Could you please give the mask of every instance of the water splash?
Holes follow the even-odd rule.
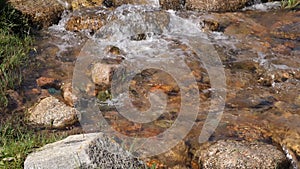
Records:
[[[241,10],[245,11],[249,10],[262,11],[267,11],[279,9],[281,8],[281,2],[275,1],[275,2],[259,3],[254,3],[254,5],[247,7],[246,7]]]
[[[164,110],[166,99],[163,93],[150,93],[151,108],[145,111],[149,113],[137,111],[132,104],[128,95],[129,83],[136,74],[148,69],[157,69],[167,73],[173,77],[180,88],[181,94],[180,112],[178,112],[178,116],[173,125],[167,130],[155,137],[143,138],[134,138],[123,135],[108,128],[106,132],[112,135],[121,135],[124,142],[130,142],[134,141],[137,146],[132,150],[136,155],[145,157],[159,154],[168,150],[173,147],[189,133],[198,114],[199,104],[199,90],[190,69],[185,63],[186,55],[182,49],[171,47],[176,43],[181,43],[186,45],[192,52],[196,53],[197,57],[203,64],[205,68],[208,72],[212,87],[211,94],[213,102],[207,119],[203,127],[199,140],[201,143],[207,141],[217,126],[222,115],[226,93],[225,75],[222,64],[214,48],[207,35],[200,30],[197,25],[189,21],[176,16],[174,12],[166,12],[151,8],[142,8],[139,6],[125,5],[117,9],[110,18],[116,18],[103,27],[94,35],[92,40],[87,42],[78,58],[75,69],[73,80],[73,87],[78,96],[84,99],[89,98],[79,90],[83,88],[88,84],[93,84],[87,76],[90,65],[96,62],[100,62],[108,55],[105,53],[107,46],[117,46],[124,54],[124,59],[114,73],[112,80],[111,90],[113,98],[118,97],[118,101],[123,103],[115,105],[118,112],[131,121],[142,123],[146,123],[154,120],[161,114],[160,109]],[[86,120],[93,116],[98,116],[105,124],[105,119],[95,112],[99,111],[97,105],[88,105],[89,109],[89,113],[82,114],[84,120],[80,122],[83,124],[89,123]],[[119,81],[119,72],[122,73],[125,68],[125,80]],[[147,35],[140,39],[136,39],[136,35]],[[92,124],[88,124],[86,129],[89,130]]]

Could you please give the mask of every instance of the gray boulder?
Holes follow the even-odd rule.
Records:
[[[134,157],[128,152],[124,150],[115,142],[108,138],[105,134],[101,133],[91,133],[87,134],[76,135],[70,136],[63,140],[47,145],[43,147],[37,151],[29,155],[25,161],[24,166],[25,169],[50,169],[54,168],[61,169],[74,169],[81,168],[85,169],[89,168],[102,168],[104,169],[109,168],[113,169],[114,168],[122,169],[137,168],[142,169],[146,167],[141,161]]]
[[[210,169],[214,168],[223,169],[229,169],[227,168],[236,169],[256,168],[263,169],[284,169],[289,168],[290,163],[289,162],[282,151],[278,150],[275,146],[259,142],[234,141],[234,140],[221,140],[209,146],[206,149],[198,151],[199,155],[199,162],[203,169]]]

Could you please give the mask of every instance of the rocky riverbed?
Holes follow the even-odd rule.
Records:
[[[135,138],[151,138],[157,136],[164,137],[164,132],[180,123],[175,133],[182,138],[178,144],[172,141],[172,131],[164,145],[172,145],[168,151],[146,158],[142,156],[140,162],[149,167],[166,168],[298,168],[300,155],[300,31],[300,10],[282,10],[277,2],[250,6],[256,2],[244,0],[222,1],[177,1],[173,0],[149,1],[92,1],[78,0],[70,2],[52,2],[49,17],[37,17],[37,12],[32,12],[30,5],[21,6],[16,4],[17,8],[33,18],[43,29],[39,31],[35,46],[37,52],[32,54],[37,64],[28,74],[19,96],[25,99],[21,102],[12,95],[19,107],[30,107],[27,116],[31,124],[53,128],[68,129],[79,122],[84,132],[107,132],[107,125],[120,135]],[[81,167],[103,167],[111,164],[90,160],[95,158],[88,145],[103,146],[107,141],[119,143],[125,149],[122,153],[135,166],[136,162],[135,157],[128,157],[126,152],[140,153],[141,149],[127,145],[123,137],[112,140],[108,139],[98,140],[91,134],[85,148],[87,155],[83,153],[78,159],[94,161]],[[140,111],[158,117],[147,123],[138,122],[142,117],[131,120],[117,106],[127,104],[128,98],[135,109],[126,110],[133,114]],[[190,100],[195,93],[200,102],[193,100],[184,103],[189,111],[197,110],[190,132],[186,133],[187,124],[176,118],[190,118],[194,117],[191,113],[184,116],[180,115],[185,97]],[[214,116],[218,122],[215,130],[206,132],[208,140],[199,143],[199,137],[211,112],[221,112]],[[26,164],[28,168],[35,165],[44,166],[52,162],[51,154],[44,164],[32,153]],[[166,102],[165,108],[158,116],[152,108],[151,102],[161,106],[160,99]],[[149,63],[153,63],[152,67],[131,76],[132,67],[143,68],[149,67]],[[41,149],[41,153],[45,152],[56,155],[50,149],[60,142]],[[150,93],[160,91],[167,99],[152,97]],[[129,97],[123,99],[121,93],[129,88]],[[128,84],[128,88],[120,86],[110,88],[111,84]],[[218,93],[219,99],[214,99],[216,87],[223,91]],[[183,65],[188,65],[191,74],[185,74]],[[216,58],[213,63],[205,58],[218,56],[220,64]],[[84,99],[97,102],[96,106],[92,107]],[[112,159],[122,161],[124,156],[120,155]],[[41,13],[49,13],[41,8],[34,8]],[[94,152],[102,153],[103,149],[97,147]],[[189,82],[196,82],[185,86],[180,81]],[[217,74],[209,68],[216,65]],[[126,70],[119,69],[124,62]],[[80,136],[74,136],[76,144]],[[43,0],[40,4],[49,5]],[[162,63],[169,65],[164,69]],[[72,154],[63,154],[63,158]],[[149,119],[153,116],[143,115]],[[22,4],[30,3],[22,0]],[[113,76],[117,73],[123,76]],[[219,85],[223,79],[224,85]],[[85,112],[92,112],[91,116]]]

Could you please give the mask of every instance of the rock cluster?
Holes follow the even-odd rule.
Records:
[[[30,0],[8,0],[16,9],[20,11],[30,19],[37,27],[41,28],[50,26],[53,24],[58,22],[62,13],[66,9],[78,10],[85,8],[112,7],[116,7],[120,6],[124,4],[129,4],[144,5],[155,2],[144,0],[80,0],[76,0],[72,1],[68,0],[59,0],[55,1],[49,0],[37,0],[33,2]],[[170,9],[177,10],[184,9],[198,11],[235,11],[244,7],[248,4],[254,0],[216,0],[212,1],[206,0],[160,0],[159,4],[162,9]],[[101,16],[95,16],[90,18],[80,17],[73,17],[67,27],[68,30],[76,31],[81,26],[86,28],[90,28],[99,29],[103,24],[97,21],[101,20]],[[276,35],[282,35],[277,32],[275,32]],[[78,26],[70,26],[73,24]],[[97,20],[96,22],[93,20]]]

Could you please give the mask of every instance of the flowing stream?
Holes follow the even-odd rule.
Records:
[[[300,154],[300,38],[300,15],[299,11],[278,10],[278,3],[257,4],[234,13],[205,13],[185,11],[160,10],[158,0],[151,0],[148,5],[123,5],[112,11],[106,8],[92,9],[82,9],[75,11],[65,11],[59,23],[41,31],[36,41],[37,53],[34,55],[41,65],[37,65],[37,70],[29,75],[25,81],[24,96],[29,105],[36,101],[42,95],[32,92],[36,87],[35,79],[42,76],[47,77],[53,77],[63,83],[73,82],[73,91],[79,99],[77,107],[83,111],[80,123],[85,131],[94,130],[103,130],[120,136],[125,140],[124,145],[136,140],[135,148],[128,148],[139,156],[152,156],[166,151],[176,145],[180,140],[185,139],[189,144],[189,150],[192,154],[202,142],[223,139],[242,139],[252,141],[258,140],[282,147],[285,152],[293,154],[292,162],[296,164]],[[112,88],[108,89],[111,95],[110,99],[99,101],[96,96],[91,96],[87,89],[98,92],[102,90],[93,84],[91,69],[97,63],[102,63],[119,66],[112,80]],[[98,31],[88,27],[77,31],[71,31],[67,29],[70,20],[75,16],[83,17],[106,16],[101,20],[104,24]],[[82,106],[83,99],[88,99],[91,103]],[[157,146],[149,151],[149,147],[144,145]],[[51,94],[60,97],[59,91]],[[151,138],[161,138],[160,143]],[[97,23],[98,21],[90,20],[90,22]],[[100,121],[101,129],[97,128]]]

